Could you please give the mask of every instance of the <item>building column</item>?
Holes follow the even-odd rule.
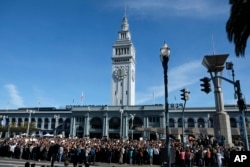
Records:
[[[165,113],[163,111],[160,115],[160,126],[161,128],[165,128],[166,127],[165,124],[166,120],[165,122]]]
[[[128,134],[129,128],[128,115],[126,112],[124,115],[123,113],[123,119],[124,117],[123,122],[124,131],[125,135],[124,133],[124,139],[129,139]]]
[[[143,120],[143,124],[144,128],[148,128],[148,116],[144,116]],[[150,139],[150,132],[144,131],[143,134],[143,138],[146,138]]]
[[[106,136],[108,139],[109,135],[108,130],[109,128],[108,115],[107,111],[103,116],[103,136]]]
[[[174,119],[174,127],[177,128],[178,128],[178,121],[175,117]]]
[[[197,128],[198,128],[198,125],[197,118],[194,118],[194,127]]]
[[[75,116],[74,116],[72,117],[71,118],[71,122],[70,131],[70,135],[73,139],[74,138],[76,134],[74,133],[76,132],[75,129]]]
[[[207,119],[203,119],[205,120],[205,128],[209,128],[209,121]]]
[[[20,119],[22,120],[21,124],[22,128],[23,126],[24,128],[25,118]]]
[[[48,121],[49,121],[48,124],[48,129],[54,130],[55,128],[52,129],[51,123],[52,125],[52,119],[54,118],[49,118]],[[56,126],[56,125],[55,124],[55,126]]]
[[[85,137],[89,137],[89,113],[87,113],[86,115],[85,113],[84,120],[84,135]]]
[[[45,122],[43,117],[42,119],[41,117],[41,129],[44,129],[44,122]]]

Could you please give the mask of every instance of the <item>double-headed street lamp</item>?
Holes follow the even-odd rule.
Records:
[[[169,118],[168,101],[168,63],[170,55],[170,49],[165,42],[164,42],[163,46],[160,49],[160,60],[161,60],[164,72],[164,77],[165,95],[165,110],[166,128],[166,140],[165,144],[166,150],[166,160],[168,167],[172,166],[171,165],[170,152],[169,133]]]
[[[123,125],[122,127],[123,124],[122,117],[124,110],[123,109],[119,109],[121,110],[119,111],[121,115],[120,116],[120,139],[124,139],[123,138],[122,134],[123,136]]]
[[[132,131],[132,137],[131,135],[133,141],[133,122],[136,114],[130,114],[132,121],[131,127]]]
[[[29,113],[29,116],[27,130],[27,136],[29,136],[30,127],[31,119],[31,114],[36,112],[32,110],[28,110],[27,108],[26,112]]]

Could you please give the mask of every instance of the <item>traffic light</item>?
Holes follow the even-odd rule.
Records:
[[[203,82],[204,83],[200,84],[202,88],[201,91],[203,91],[208,94],[211,90],[211,88],[210,79],[207,77],[205,77],[199,80]]]
[[[184,89],[180,90],[181,92],[181,100],[187,101],[188,99],[189,101],[189,97],[190,91],[187,90],[189,89]]]

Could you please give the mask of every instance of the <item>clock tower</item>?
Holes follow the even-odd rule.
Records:
[[[121,30],[119,31],[118,32],[118,38],[115,42],[112,48],[113,48],[112,55],[112,90],[111,101],[112,105],[118,106],[135,105],[135,49],[133,44],[131,40],[131,35],[129,29],[128,19],[125,16],[122,20]]]

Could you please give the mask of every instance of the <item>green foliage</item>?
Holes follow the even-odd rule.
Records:
[[[231,6],[231,11],[230,16],[226,24],[226,30],[228,38],[230,42],[234,42],[235,46],[235,52],[237,57],[241,56],[244,57],[246,45],[247,45],[247,41],[250,34],[250,1],[248,0],[230,0],[229,2]]]

